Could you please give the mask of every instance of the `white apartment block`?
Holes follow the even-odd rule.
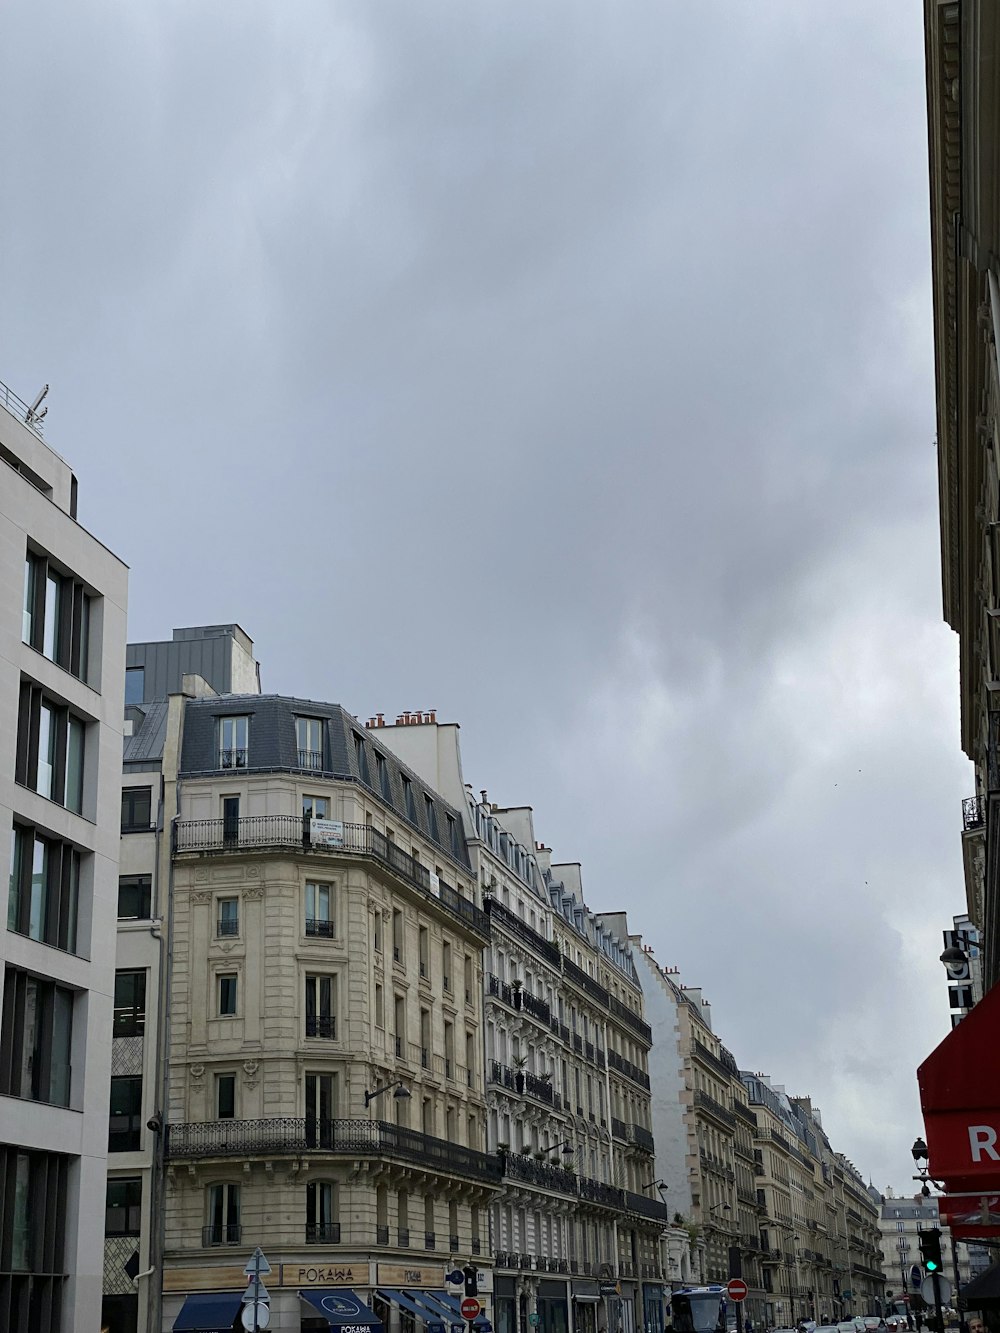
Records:
[[[0,937],[2,1010],[0,1045],[0,1328],[41,1333],[91,1333],[100,1326],[118,862],[118,826],[127,593],[126,566],[76,521],[76,481],[68,464],[46,444],[29,409],[0,385],[0,855],[10,872],[1,888],[6,929]]]

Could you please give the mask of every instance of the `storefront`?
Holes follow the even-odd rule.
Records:
[[[539,1280],[536,1298],[539,1319],[538,1333],[568,1333],[568,1300],[567,1283],[555,1280]]]
[[[599,1290],[597,1281],[576,1280],[571,1283],[571,1296],[573,1303],[573,1320],[575,1333],[598,1333],[598,1307],[603,1305]],[[605,1316],[601,1319],[600,1326],[602,1330],[608,1327],[606,1322],[606,1312],[601,1311]]]
[[[944,1183],[945,1194],[939,1200],[940,1215],[955,1239],[971,1241],[995,1240],[1000,1234],[1000,1063],[994,1057],[1000,1037],[1000,985],[987,993],[938,1046],[917,1070],[923,1116],[930,1178]]]
[[[493,1321],[497,1333],[518,1333],[516,1318],[515,1281],[512,1277],[502,1277],[494,1274],[494,1306]]]
[[[644,1333],[663,1333],[664,1327],[664,1290],[662,1284],[643,1283],[642,1292],[644,1329]]]

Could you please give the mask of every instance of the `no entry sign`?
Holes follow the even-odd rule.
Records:
[[[481,1312],[481,1303],[474,1297],[465,1297],[462,1301],[460,1307],[460,1311],[463,1318],[468,1321],[474,1321]]]
[[[739,1278],[733,1278],[727,1284],[727,1292],[730,1298],[736,1302],[741,1302],[745,1300],[748,1294],[748,1288],[746,1282]]]

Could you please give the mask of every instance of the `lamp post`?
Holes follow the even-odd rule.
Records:
[[[403,1100],[411,1098],[411,1094],[401,1078],[376,1088],[373,1091],[364,1091],[364,1103],[366,1110],[372,1101],[393,1089],[394,1100]]]
[[[558,1144],[550,1145],[541,1151],[548,1153],[560,1150],[563,1156],[574,1156],[576,1149],[570,1140],[566,1140]]]

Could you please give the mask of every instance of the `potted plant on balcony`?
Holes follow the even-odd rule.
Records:
[[[518,1094],[523,1094],[525,1085],[525,1074],[524,1072],[527,1062],[526,1058],[522,1056],[514,1056],[513,1061],[515,1069],[515,1086]]]
[[[513,978],[511,983],[513,994],[513,1002],[515,1009],[521,1010],[522,1005],[522,990],[523,982],[517,978]]]

